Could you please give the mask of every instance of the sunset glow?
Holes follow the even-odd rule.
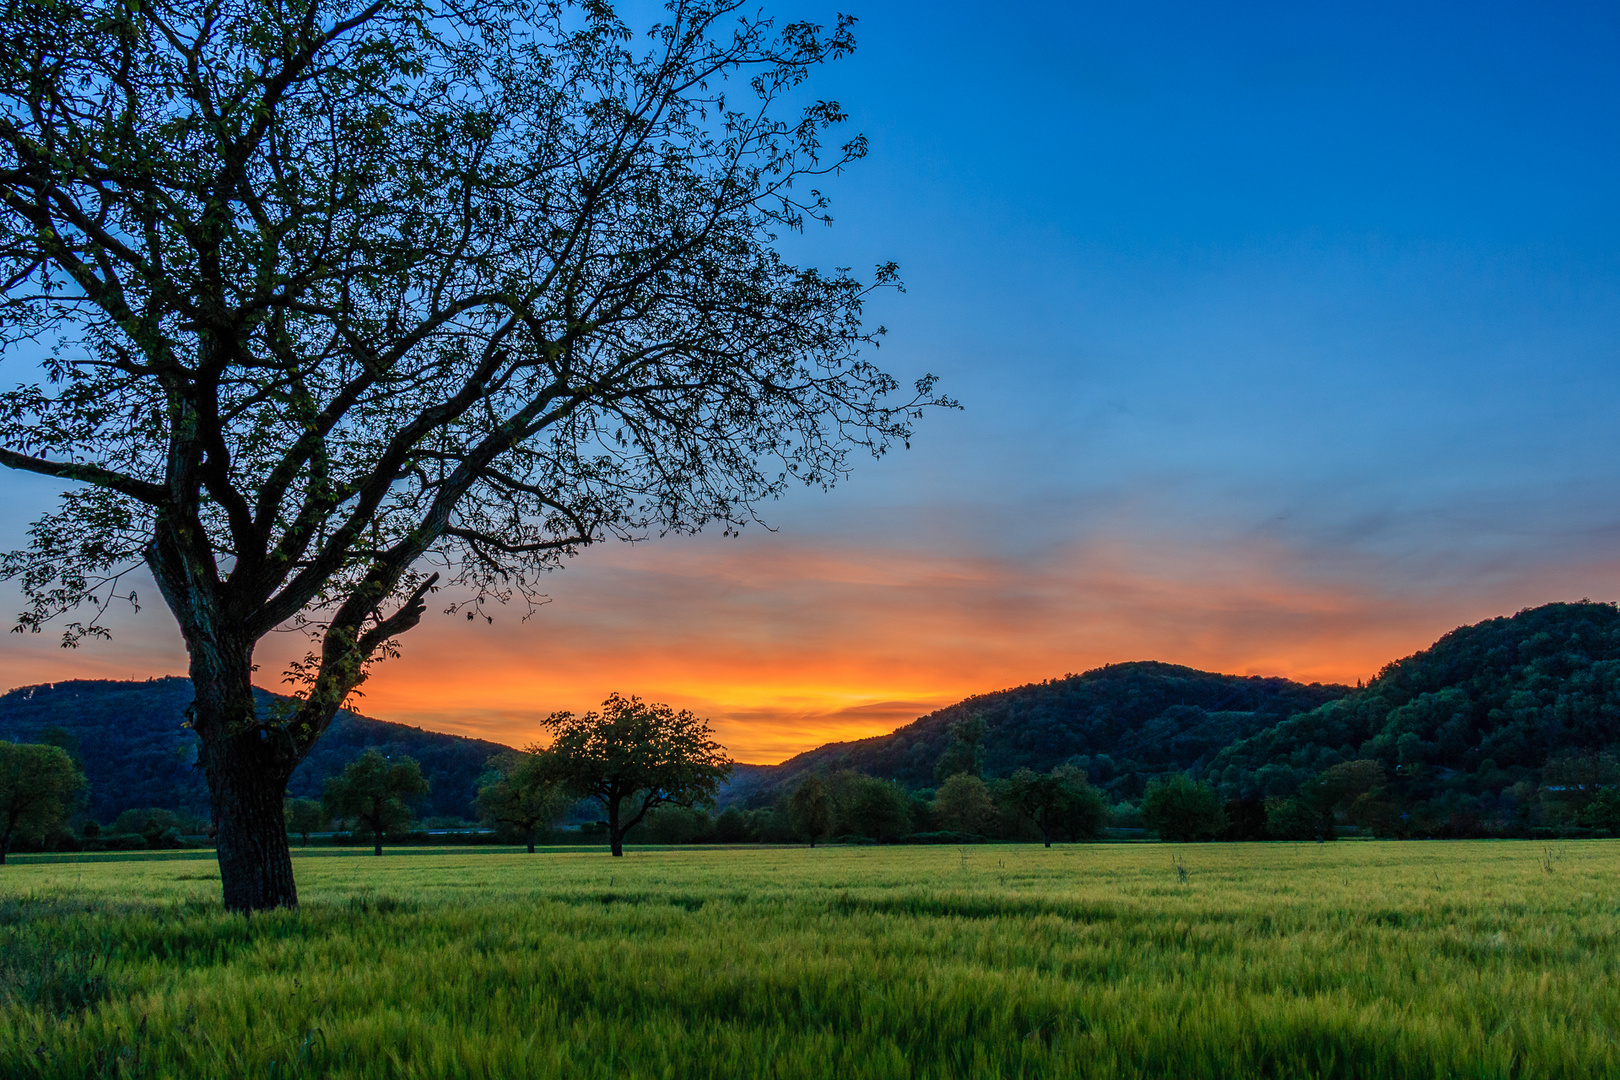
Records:
[[[1271,542],[1227,550],[1117,538],[1058,548],[1041,559],[1010,561],[983,555],[813,545],[783,534],[755,534],[736,541],[708,537],[593,549],[550,582],[553,599],[527,621],[498,608],[494,624],[434,614],[403,640],[404,658],[379,665],[355,707],[366,715],[518,745],[542,738],[540,719],[555,709],[591,709],[613,690],[665,701],[712,719],[722,741],[740,761],[771,763],[824,743],[882,734],[962,697],[1124,661],[1153,658],[1213,671],[1352,683],[1463,623],[1620,584],[1620,567],[1608,563],[1541,568],[1471,587],[1375,589],[1362,582],[1317,577],[1307,561]],[[7,686],[74,677],[128,677],[185,670],[161,609],[123,620],[114,644],[64,652],[43,637],[11,640],[0,673]],[[276,636],[260,652],[262,673],[278,670],[301,646],[293,636]]]
[[[860,12],[858,52],[817,74],[812,92],[840,100],[872,154],[826,184],[837,224],[780,237],[784,258],[818,268],[898,262],[907,289],[874,292],[863,317],[889,331],[870,358],[905,384],[930,371],[963,408],[923,416],[909,447],[875,461],[858,454],[833,490],[796,489],[758,508],[769,528],[594,545],[543,583],[551,601],[532,614],[495,608],[493,624],[440,614],[448,593],[365,685],[355,708],[370,716],[525,745],[552,710],[587,710],[618,690],[709,716],[738,760],[771,763],[825,742],[881,734],[962,697],[1118,662],[1151,658],[1214,671],[1354,683],[1457,626],[1555,600],[1620,598],[1620,367],[1620,210],[1620,76],[1612,15],[1601,8],[1509,9],[1035,5],[1022,12],[897,2]],[[185,651],[151,581],[133,576],[144,610],[112,612],[113,640],[61,651],[51,633],[0,638],[0,688],[78,677],[119,679],[185,673]],[[0,470],[0,548],[19,546],[60,485]],[[258,682],[271,690],[307,641],[275,633],[260,643]],[[36,359],[13,349],[0,362],[5,382],[37,378]]]

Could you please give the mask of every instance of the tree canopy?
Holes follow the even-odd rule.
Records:
[[[613,693],[599,710],[579,715],[564,710],[551,714],[544,722],[555,737],[542,754],[543,774],[578,796],[595,799],[606,813],[611,854],[622,856],[624,836],[657,805],[711,805],[721,783],[732,774],[732,762],[721,745],[713,740],[710,725],[690,712]]]
[[[322,804],[328,815],[353,819],[361,823],[374,838],[374,854],[381,857],[383,837],[414,820],[412,804],[429,793],[429,785],[422,775],[418,763],[410,758],[388,759],[374,749],[368,751],[348,766],[340,775],[326,781]]]
[[[1085,774],[1072,767],[1059,767],[1046,774],[1037,774],[1027,769],[1018,770],[1007,782],[1007,801],[1039,828],[1045,846],[1050,847],[1052,839],[1089,840],[1100,836],[1108,818],[1106,799],[1088,783]]]
[[[566,813],[572,800],[567,791],[549,773],[543,755],[537,752],[513,752],[492,757],[476,798],[476,804],[483,820],[515,832],[524,838],[530,855],[535,852],[535,829],[550,826]]]
[[[823,780],[818,775],[812,774],[802,780],[789,800],[788,814],[795,833],[806,840],[813,849],[818,839],[824,839],[831,835],[836,823],[836,808]]]
[[[538,600],[539,573],[600,539],[743,525],[791,484],[827,486],[846,476],[852,451],[884,452],[936,398],[927,376],[908,391],[861,354],[882,333],[861,323],[870,288],[896,283],[891,265],[865,279],[790,265],[778,251],[779,235],[829,214],[817,180],[866,154],[862,137],[829,141],[845,112],[802,88],[814,68],[853,49],[852,21],[782,24],[733,0],[672,1],[656,24],[632,27],[606,3],[538,0],[249,0],[220,6],[165,0],[48,0],[6,7],[0,46],[0,348],[44,354],[40,379],[0,397],[0,464],[70,482],[59,509],[33,523],[28,546],[0,563],[30,597],[18,626],[35,631],[62,615],[65,644],[106,632],[100,615],[138,563],[149,569],[188,646],[227,906],[242,909],[297,903],[280,811],[286,780],[366,674],[423,616],[434,588],[456,585],[446,609],[488,618],[492,602]],[[257,710],[251,688],[255,643],[285,627],[311,634],[294,708]]]
[[[17,744],[0,741],[0,865],[4,861],[15,837],[41,835],[63,824],[85,785],[84,777],[65,750],[57,746],[40,744]]]

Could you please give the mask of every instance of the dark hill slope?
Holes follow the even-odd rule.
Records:
[[[1389,664],[1365,688],[1234,743],[1215,758],[1208,772],[1230,793],[1240,795],[1288,795],[1305,778],[1341,761],[1371,757],[1383,762],[1409,804],[1446,795],[1491,796],[1517,783],[1535,781],[1549,759],[1612,749],[1620,742],[1620,612],[1613,603],[1554,603],[1451,631],[1428,649]]]
[[[138,682],[78,680],[21,688],[0,696],[0,740],[37,741],[48,727],[65,730],[90,782],[90,814],[101,821],[110,821],[125,809],[159,807],[207,815],[207,792],[202,770],[195,768],[196,743],[183,721],[193,696],[189,679],[164,678]],[[422,810],[425,815],[470,817],[477,779],[489,757],[508,748],[498,744],[369,719],[344,710],[290,780],[289,794],[318,798],[324,782],[369,748],[417,759],[433,790]],[[263,705],[276,696],[260,691]]]
[[[1135,797],[1151,777],[1169,771],[1198,770],[1230,744],[1350,692],[1344,686],[1296,683],[1285,679],[1223,675],[1157,662],[1114,664],[1082,674],[973,697],[917,720],[888,735],[818,747],[771,769],[754,772],[733,784],[727,799],[757,805],[769,802],[808,772],[851,768],[914,788],[934,787],[934,768],[951,741],[950,724],[977,715],[986,721],[982,745],[983,775],[1006,776],[1022,766],[1042,771],[1070,761],[1087,770],[1093,781],[1121,797]]]

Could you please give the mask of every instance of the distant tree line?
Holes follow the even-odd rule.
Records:
[[[22,688],[0,695],[0,740],[60,745],[75,757],[90,783],[82,811],[106,827],[126,811],[160,808],[186,819],[207,819],[209,804],[193,732],[185,726],[185,715],[194,693],[189,679],[163,678],[135,682],[75,680]],[[289,781],[288,796],[319,801],[326,782],[370,748],[391,759],[407,757],[417,761],[432,790],[417,808],[424,817],[464,819],[476,816],[474,798],[488,758],[511,748],[499,744],[376,720],[343,711]],[[285,698],[260,690],[256,696],[264,712],[285,706]]]
[[[1200,673],[1163,664],[1132,664],[973,699],[984,711],[949,710],[882,738],[813,752],[775,769],[752,768],[726,793],[730,761],[691,715],[617,696],[586,716],[556,715],[551,749],[486,753],[461,814],[438,814],[440,773],[418,768],[427,795],[402,792],[391,818],[370,826],[357,811],[303,797],[287,803],[287,831],[303,840],[333,827],[355,839],[404,838],[414,827],[473,827],[468,818],[532,848],[570,818],[569,838],[623,844],[1033,841],[1056,842],[1116,834],[1186,841],[1331,840],[1348,832],[1386,838],[1620,835],[1620,613],[1612,604],[1554,604],[1453,631],[1429,649],[1389,665],[1365,686],[1328,688]],[[206,831],[206,819],[185,809],[130,807],[109,819],[89,811],[81,792],[54,825],[14,829],[11,847],[172,847]],[[1093,750],[1053,761],[1031,750],[1030,731],[1050,733],[1060,723]],[[47,700],[57,707],[102,685],[124,692],[147,684],[62,684],[68,695],[6,694],[14,714]],[[81,740],[66,726],[45,726],[35,738],[81,764]],[[376,756],[398,764],[411,757],[373,747]],[[897,777],[873,771],[903,758]]]

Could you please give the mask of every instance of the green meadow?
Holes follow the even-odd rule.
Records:
[[[619,860],[594,850],[405,849],[377,857],[329,850],[295,856],[303,908],[248,918],[223,913],[211,853],[139,858],[16,857],[0,874],[0,1075],[36,1077],[635,1077],[639,1078],[1184,1077],[1564,1077],[1620,1075],[1620,841],[1288,844],[640,849]]]

